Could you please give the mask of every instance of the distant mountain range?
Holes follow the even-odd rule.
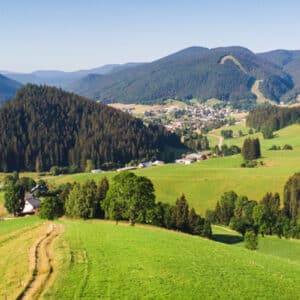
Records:
[[[295,101],[300,94],[300,51],[277,50],[264,53],[256,54],[245,48],[239,47],[226,47],[210,49],[201,47],[191,47],[155,61],[148,63],[132,63],[120,65],[107,65],[98,68],[73,72],[49,71],[38,71],[28,74],[4,72],[5,76],[23,84],[27,83],[42,84],[59,87],[86,97],[106,103],[120,102],[125,103],[142,103],[151,104],[160,103],[169,98],[177,99],[185,101],[194,98],[204,101],[214,98],[227,102],[236,107],[248,108],[257,102],[266,101],[272,101],[276,103]]]
[[[31,73],[21,73],[5,71],[0,71],[1,73],[9,78],[24,84],[30,83],[35,84],[45,85],[59,87],[63,88],[67,85],[86,76],[90,74],[95,74],[102,75],[114,72],[133,67],[141,64],[139,63],[128,63],[126,64],[114,64],[106,65],[92,69],[82,70],[72,72],[68,72],[53,70],[47,70],[35,71]]]
[[[282,96],[294,88],[293,77],[280,66],[259,55],[255,54],[249,50],[241,47],[230,47],[211,49],[199,47],[192,47],[150,63],[144,64],[133,68],[104,75],[89,75],[72,84],[68,88],[75,93],[108,103],[112,102],[135,103],[157,103],[169,98],[184,100],[196,98],[204,101],[211,98],[215,98],[229,102],[235,106],[254,104],[257,97],[252,89],[255,82],[260,81],[259,89],[265,97],[276,102],[281,101]]]
[[[1,104],[4,100],[12,98],[15,94],[17,90],[18,89],[22,86],[20,83],[10,79],[0,74],[0,102]]]

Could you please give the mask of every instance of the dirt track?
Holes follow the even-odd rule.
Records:
[[[30,262],[31,278],[23,290],[20,294],[17,299],[38,299],[47,288],[50,279],[53,273],[53,258],[54,256],[52,246],[53,242],[58,235],[61,231],[61,227],[53,224],[50,224],[47,231],[45,235],[37,241],[30,251],[29,258]]]

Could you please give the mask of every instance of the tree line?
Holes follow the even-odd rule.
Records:
[[[280,107],[268,104],[266,104],[257,107],[250,111],[247,117],[246,121],[246,125],[264,133],[265,138],[272,138],[272,132],[283,128],[289,125],[294,124],[300,122],[300,107]]]
[[[29,178],[19,178],[17,173],[7,176],[4,181],[5,195],[5,206],[10,213],[19,215],[24,208],[24,194],[37,184],[46,186],[39,214],[43,218],[52,219],[66,215],[66,217],[88,219],[95,218],[115,220],[116,222],[123,221],[129,221],[132,226],[137,222],[167,228],[205,237],[212,237],[211,224],[219,224],[230,227],[241,233],[250,244],[249,248],[257,245],[257,235],[275,235],[279,237],[294,238],[300,239],[300,173],[295,174],[289,178],[284,187],[283,200],[282,202],[278,193],[268,193],[259,201],[251,200],[247,196],[239,195],[233,191],[225,192],[217,203],[214,210],[207,210],[205,218],[197,214],[194,208],[190,208],[184,193],[177,199],[174,205],[155,201],[155,194],[153,183],[148,178],[128,172],[123,172],[113,177],[110,182],[104,176],[97,185],[94,180],[89,180],[82,184],[76,183],[67,183],[49,190],[45,182],[36,182]]]
[[[207,210],[206,217],[211,223],[228,226],[244,235],[249,231],[255,234],[268,235],[277,235],[278,237],[295,238],[300,239],[300,189],[300,173],[296,173],[288,179],[284,187],[284,198],[282,204],[278,193],[267,193],[259,202],[249,199],[245,196],[238,195],[233,191],[225,192],[217,203],[214,210]]]
[[[51,190],[46,189],[43,198],[39,214],[41,218],[50,219],[54,219],[64,215],[71,218],[77,218],[88,219],[95,218],[115,220],[117,224],[120,221],[128,221],[132,226],[137,222],[162,227],[210,238],[212,234],[211,225],[206,219],[197,214],[194,208],[190,208],[185,196],[181,195],[174,205],[159,202],[155,203],[155,196],[153,184],[148,178],[128,172],[123,172],[113,177],[110,183],[106,177],[103,177],[98,184],[93,180],[89,180],[82,184],[76,183],[67,183]],[[6,179],[6,183],[5,205],[10,213],[20,215],[24,207],[24,195],[25,191],[29,191],[37,184],[31,179],[30,186],[26,187],[23,185],[28,179],[19,179],[18,175],[9,175]],[[46,185],[45,181],[39,183]],[[22,180],[23,184],[19,181]]]

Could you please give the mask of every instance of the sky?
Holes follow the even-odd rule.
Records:
[[[261,52],[277,49],[300,49],[300,38],[299,34],[300,22],[300,1],[296,0],[183,0],[102,0],[0,0],[0,70],[5,70],[23,72],[30,72],[34,70],[61,70],[68,71],[92,68],[111,63],[142,62],[151,61],[191,46],[202,46],[210,48],[237,45],[246,47],[255,52]]]

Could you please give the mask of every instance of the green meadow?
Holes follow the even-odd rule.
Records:
[[[189,202],[199,213],[204,214],[206,210],[214,208],[216,202],[225,191],[233,190],[240,194],[247,195],[250,199],[259,200],[268,192],[278,192],[282,195],[284,185],[288,178],[296,172],[300,172],[300,125],[293,125],[276,132],[275,138],[270,140],[264,140],[260,133],[251,135],[260,137],[262,152],[262,160],[265,165],[255,168],[241,168],[242,159],[241,155],[221,158],[215,158],[195,163],[191,165],[183,165],[169,164],[162,166],[146,168],[134,171],[136,174],[146,176],[152,180],[155,188],[157,201],[173,203],[184,192]],[[50,185],[58,185],[67,182],[83,182],[89,179],[93,179],[98,182],[104,175],[111,179],[118,172],[107,172],[99,174],[84,173],[71,175],[53,176],[40,177],[48,181]],[[274,144],[282,147],[285,143],[292,145],[294,149],[290,151],[273,151],[267,150]],[[234,144],[241,146],[246,136],[226,140],[223,142],[229,145]],[[245,134],[248,130],[243,123],[228,128],[232,128],[235,135],[242,128]],[[37,173],[25,173],[20,176],[30,176],[36,178]],[[216,136],[220,134],[222,128],[213,132]],[[0,192],[0,205],[2,195]],[[1,174],[2,178],[5,174]]]
[[[265,165],[255,168],[241,168],[240,165],[243,161],[241,155],[221,158],[215,158],[195,163],[191,165],[184,165],[168,164],[164,166],[146,168],[134,171],[136,174],[149,177],[153,181],[156,191],[157,201],[173,203],[184,192],[190,204],[199,212],[204,214],[207,209],[214,208],[215,203],[225,191],[233,190],[240,194],[246,195],[253,200],[259,200],[268,192],[278,192],[282,195],[284,185],[288,178],[296,172],[300,171],[300,125],[293,125],[276,132],[276,138],[269,140],[264,140],[259,132],[253,136],[260,136],[262,152],[262,160]],[[116,174],[116,172],[108,172],[100,174],[78,174],[53,177],[49,178],[50,183],[57,184],[76,181],[83,182],[88,179],[93,179],[97,181],[103,176],[110,178]],[[273,144],[281,146],[288,144],[292,145],[294,149],[290,151],[272,151],[268,150]],[[241,146],[245,137],[224,140],[226,144],[236,144]],[[236,132],[242,127],[246,133],[245,125],[234,125]]]
[[[288,263],[292,263],[300,265],[300,240],[292,239],[279,238],[276,236],[263,236],[259,235],[258,238],[259,243],[256,252],[270,256],[271,256],[275,259],[279,259],[286,260]],[[240,234],[228,228],[223,227],[215,225],[213,225],[214,240],[242,248],[244,247],[243,238]]]
[[[300,290],[296,287],[300,286],[300,241],[281,239],[274,237],[259,238],[259,246],[257,252],[245,249],[240,235],[230,229],[218,226],[213,227],[213,240],[206,239],[156,227],[144,225],[129,226],[126,222],[117,225],[113,222],[97,220],[86,221],[62,219],[54,222],[58,226],[63,227],[62,231],[52,243],[51,248],[54,254],[52,279],[42,289],[41,299],[300,299]],[[16,298],[30,278],[31,270],[29,257],[30,249],[45,233],[50,223],[41,221],[36,217],[23,218],[0,222],[0,277],[0,298],[9,299]]]
[[[118,225],[101,221],[66,221],[62,222],[65,228],[63,233],[56,242],[55,247],[57,274],[53,284],[45,295],[45,299],[196,299],[291,299],[292,294],[295,300],[300,297],[300,290],[294,287],[300,286],[300,265],[299,260],[291,260],[278,256],[274,256],[271,248],[253,252],[237,246],[221,243],[179,233],[148,226],[141,226],[131,227],[126,224]],[[282,254],[289,249],[283,244]]]
[[[0,221],[0,253],[1,257],[0,264],[0,299],[16,299],[25,284],[30,278],[29,265],[29,253],[30,249],[41,233],[43,227],[43,223],[38,217],[26,217],[28,218],[23,218],[4,221]]]

